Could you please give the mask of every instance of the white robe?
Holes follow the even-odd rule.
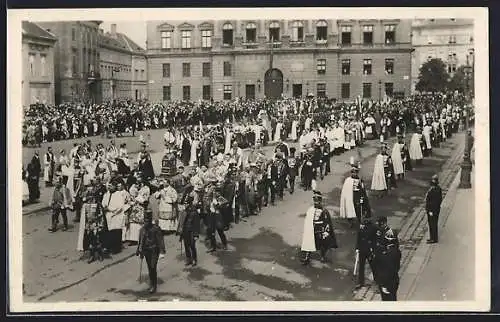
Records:
[[[315,239],[314,234],[314,228],[313,221],[315,213],[316,210],[314,206],[312,206],[307,210],[303,228],[302,241],[301,250],[311,252],[316,251]]]
[[[231,148],[232,131],[231,130],[227,130],[225,137],[225,147],[224,154],[230,153],[229,152]]]
[[[199,140],[195,140],[197,139],[191,141],[191,148],[189,165],[192,166],[194,166],[197,162],[197,149],[199,144]]]
[[[117,191],[111,194],[106,193],[103,198],[102,205],[108,207],[108,211],[106,213],[106,221],[107,219],[108,230],[123,229],[125,221],[125,212],[128,210],[129,206],[126,202],[126,195],[121,191]]]
[[[282,126],[283,126],[281,122],[278,122],[276,126],[275,132],[274,135],[274,141],[276,142],[280,141],[281,135]]]
[[[423,134],[427,149],[431,149],[432,148],[431,139],[432,126],[429,126],[427,125],[423,127],[422,135]]]
[[[79,229],[77,241],[77,251],[83,251],[84,249],[83,244],[85,232],[86,220],[86,209],[85,204],[84,204],[81,211],[81,215],[79,223]]]
[[[339,148],[344,147],[345,141],[345,132],[343,128],[341,127],[336,127],[338,128],[334,128],[333,132],[334,138],[334,147],[335,149]]]
[[[293,120],[295,121],[292,121],[291,131],[290,135],[290,139],[292,139],[294,141],[298,140],[297,139],[297,128],[298,124],[297,120]]]
[[[375,160],[375,162],[373,174],[372,178],[371,189],[377,191],[387,190],[387,185],[385,176],[384,172],[384,168],[383,155],[379,154],[378,154]]]
[[[411,138],[409,151],[410,157],[413,160],[419,160],[423,159],[423,156],[420,143],[420,134],[416,133],[414,133]]]
[[[354,182],[352,176],[345,179],[341,192],[340,207],[340,218],[356,218],[355,207],[354,209],[353,192],[353,186]]]
[[[395,143],[392,150],[391,158],[393,163],[394,171],[395,175],[402,174],[404,173],[403,160],[402,162],[401,153],[401,147],[402,145],[398,143]]]
[[[304,129],[308,131],[309,129],[310,131],[311,125],[311,118],[308,117],[307,119],[306,117]]]

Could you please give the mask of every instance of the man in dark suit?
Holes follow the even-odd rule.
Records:
[[[163,258],[166,252],[163,235],[160,227],[153,223],[152,216],[152,210],[148,209],[144,216],[144,226],[140,229],[138,246],[137,247],[136,256],[140,256],[141,260],[146,257],[146,263],[147,263],[150,281],[150,287],[148,290],[151,294],[156,292],[157,288],[157,264],[159,258]]]
[[[193,204],[195,192],[191,192],[184,198],[185,210],[181,214],[179,220],[178,233],[180,237],[180,241],[184,243],[186,255],[186,260],[185,265],[188,266],[190,265],[195,266],[197,265],[197,259],[196,240],[198,239],[200,230],[200,216],[197,205]]]
[[[438,182],[438,175],[433,175],[431,182],[431,186],[426,195],[426,209],[427,217],[429,228],[429,238],[427,241],[428,244],[438,243],[438,223],[440,210],[443,197],[442,196],[442,190]]]
[[[39,157],[38,151],[36,151],[31,161],[27,167],[28,177],[27,182],[29,190],[29,202],[32,203],[36,201],[40,198],[39,181],[40,176],[41,172],[41,165]]]

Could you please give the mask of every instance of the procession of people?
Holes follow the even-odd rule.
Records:
[[[176,235],[185,247],[186,266],[197,266],[199,257],[196,243],[201,234],[205,236],[206,250],[209,254],[228,249],[230,229],[244,218],[260,214],[264,208],[278,206],[286,193],[293,194],[297,186],[313,192],[313,205],[306,213],[302,242],[302,263],[307,266],[318,250],[322,262],[327,262],[328,250],[348,246],[337,244],[332,214],[324,208],[322,196],[316,184],[331,172],[331,160],[346,151],[362,146],[366,140],[379,140],[380,152],[376,157],[370,187],[359,176],[361,160],[350,159],[351,174],[342,185],[339,218],[347,220],[351,227],[358,230],[356,267],[359,287],[364,284],[364,266],[369,263],[383,300],[396,300],[400,255],[397,235],[388,226],[386,217],[373,218],[368,195],[382,198],[397,186],[415,166],[425,166],[424,158],[432,155],[432,149],[463,128],[465,117],[472,117],[470,111],[465,111],[461,97],[453,95],[427,95],[383,102],[356,102],[348,104],[320,98],[286,99],[277,101],[239,100],[231,102],[211,102],[159,104],[144,102],[111,103],[104,106],[66,104],[58,107],[33,106],[27,113],[27,129],[26,144],[36,146],[41,143],[70,138],[87,138],[93,135],[121,135],[153,128],[164,128],[165,155],[161,173],[155,173],[147,139],[139,137],[141,148],[135,161],[131,158],[125,145],[117,146],[111,137],[108,146],[101,144],[94,146],[90,140],[75,144],[68,154],[62,149],[57,157],[49,147],[43,158],[44,181],[47,187],[55,186],[50,202],[52,214],[50,233],[58,231],[59,215],[63,217],[63,230],[68,228],[67,210],[75,212],[74,221],[80,223],[76,250],[83,252],[90,263],[122,251],[124,244],[138,244],[137,255],[146,258],[151,280],[149,292],[156,292],[156,266],[160,255],[165,253],[164,239],[155,236],[170,234]],[[42,169],[38,151],[22,173],[28,202],[36,202],[40,197],[39,185]],[[272,143],[274,151],[270,157],[262,149]],[[390,148],[388,139],[395,136],[398,141]],[[436,213],[435,206],[429,205],[431,216]],[[93,115],[83,120],[82,114]],[[438,236],[433,231],[432,242]],[[288,145],[299,143],[297,148]],[[428,221],[434,225],[434,217]]]

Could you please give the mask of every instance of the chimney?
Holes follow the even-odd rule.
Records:
[[[117,28],[116,24],[111,24],[111,34],[112,36],[116,36],[116,26]]]

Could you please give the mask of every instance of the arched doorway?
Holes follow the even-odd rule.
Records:
[[[264,84],[265,88],[265,94],[266,98],[271,99],[280,99],[283,92],[283,73],[279,69],[273,68],[266,71]]]

